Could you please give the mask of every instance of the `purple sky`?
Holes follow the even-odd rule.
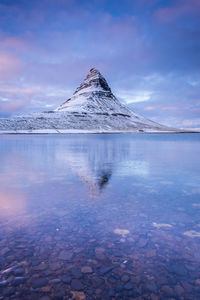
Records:
[[[55,108],[70,96],[86,75],[91,67],[97,68],[104,75],[111,87],[114,94],[125,103],[129,104],[136,112],[161,123],[178,127],[193,128],[200,127],[200,0],[105,0],[36,0],[32,1],[22,0],[0,0],[0,117],[26,112],[50,110]]]

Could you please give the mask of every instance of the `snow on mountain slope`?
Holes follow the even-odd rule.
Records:
[[[124,105],[120,103],[118,99],[113,94],[105,79],[98,70],[93,68],[71,97],[53,111],[28,114],[8,118],[0,119],[0,130],[6,131],[27,132],[48,132],[50,130],[56,133],[65,132],[82,132],[83,130],[87,132],[130,132],[173,131],[173,129],[161,125],[145,118],[135,113]]]
[[[98,70],[92,68],[89,73],[83,82],[76,90],[71,98],[58,107],[55,111],[66,111],[70,112],[75,111],[79,113],[106,113],[112,116],[112,115],[116,114],[123,115],[130,118],[130,117],[134,118],[137,123],[140,119],[143,123],[145,121],[149,124],[155,125],[155,123],[140,116],[136,114],[131,110],[125,106],[121,104],[117,98],[113,94],[105,79]]]

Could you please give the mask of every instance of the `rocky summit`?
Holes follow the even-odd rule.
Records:
[[[98,70],[92,67],[85,79],[75,91],[71,98],[67,100],[53,111],[34,113],[16,116],[11,118],[0,118],[0,132],[33,133],[48,133],[87,132],[91,133],[98,132],[163,132],[174,131],[174,130],[147,119],[139,115],[121,103],[113,94],[106,80]]]

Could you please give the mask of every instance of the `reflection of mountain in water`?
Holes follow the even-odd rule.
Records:
[[[144,148],[144,142],[141,144],[134,138],[118,135],[84,135],[50,136],[37,136],[28,138],[23,136],[10,136],[2,142],[0,162],[2,161],[2,166],[0,172],[0,187],[8,185],[22,190],[31,186],[38,188],[38,185],[48,184],[53,181],[62,182],[71,182],[73,187],[77,186],[74,180],[74,175],[78,177],[89,188],[91,196],[95,197],[111,182],[113,175],[125,177],[134,176],[147,176],[149,171],[148,162],[145,157],[138,156],[140,147]],[[77,193],[81,191],[81,186]]]
[[[112,172],[108,173],[109,172],[106,173],[101,175],[99,179],[99,183],[98,181],[100,189],[102,189],[106,184],[106,182],[107,184],[112,174]]]
[[[130,147],[125,146],[121,141],[104,138],[96,138],[92,139],[84,139],[78,142],[78,146],[76,139],[68,144],[64,151],[60,152],[60,148],[56,153],[56,160],[68,167],[85,183],[88,185],[92,196],[96,196],[108,183],[112,175],[114,169],[118,163],[127,158],[129,151]]]

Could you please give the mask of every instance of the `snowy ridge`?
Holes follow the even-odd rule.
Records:
[[[83,82],[76,90],[71,98],[58,107],[55,111],[67,111],[88,112],[92,113],[101,112],[105,112],[110,113],[119,111],[119,113],[123,111],[126,113],[129,111],[125,106],[124,108],[112,93],[111,90],[106,81],[99,71],[93,68],[89,73]]]
[[[0,119],[0,131],[29,132],[47,131],[52,130],[56,133],[60,133],[66,131],[79,132],[149,132],[174,131],[174,130],[147,119],[137,114],[119,102],[119,101],[113,94],[105,79],[98,70],[93,68],[71,97],[53,111],[27,114],[8,118]]]

